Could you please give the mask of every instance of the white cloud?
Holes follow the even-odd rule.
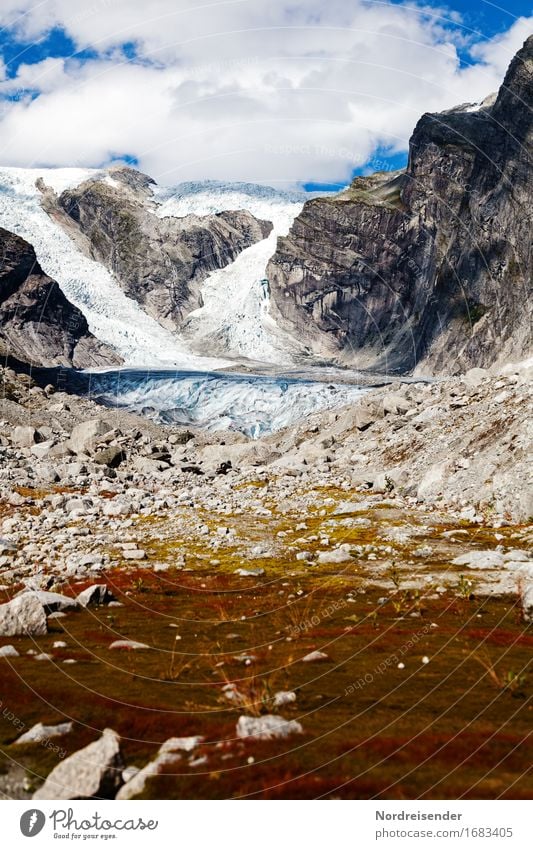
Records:
[[[6,25],[25,4],[29,9],[15,24],[22,38],[39,38],[53,26],[62,26],[81,48],[95,48],[102,57],[85,63],[52,59],[19,69],[17,80],[0,83],[0,92],[12,93],[15,87],[40,91],[38,98],[7,104],[0,115],[0,161],[4,164],[96,165],[117,153],[136,154],[142,168],[162,182],[207,178],[256,180],[281,185],[308,180],[342,182],[380,146],[406,151],[409,135],[420,114],[479,99],[497,88],[512,56],[532,28],[533,19],[519,19],[505,35],[473,46],[472,52],[479,64],[461,70],[456,49],[468,36],[439,9],[424,13],[414,7],[328,0],[217,0],[193,5],[193,0],[89,0],[84,9],[70,0],[49,0],[31,8],[27,0],[2,0],[0,24]],[[127,63],[120,48],[129,41],[137,44],[137,60]]]

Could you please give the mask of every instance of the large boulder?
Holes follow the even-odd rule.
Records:
[[[30,426],[16,426],[12,435],[12,440],[18,447],[30,447],[41,440],[36,429]]]
[[[33,799],[53,800],[103,798],[107,799],[114,798],[122,783],[122,772],[124,765],[120,749],[120,737],[113,729],[106,729],[98,740],[79,750],[56,766],[48,776],[41,788],[34,793]]]
[[[58,611],[63,612],[68,612],[78,609],[79,605],[77,600],[58,593],[42,590],[23,590],[18,597],[31,596],[35,597],[39,603],[44,608],[46,615]]]
[[[0,636],[20,636],[24,635],[35,636],[41,636],[47,634],[47,622],[44,608],[34,593],[25,593],[0,606]]]
[[[112,425],[107,421],[98,418],[80,423],[74,427],[71,433],[69,441],[69,446],[74,453],[78,454],[87,453],[93,450],[99,438],[112,430]]]

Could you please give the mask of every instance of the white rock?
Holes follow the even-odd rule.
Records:
[[[281,717],[274,715],[267,715],[259,717],[246,716],[242,715],[237,722],[236,730],[237,736],[244,739],[259,740],[284,739],[294,734],[303,734],[303,729],[300,723],[295,720],[286,720]]]
[[[0,648],[0,657],[16,657],[20,656],[19,653],[13,645],[5,645]]]
[[[14,741],[14,745],[20,745],[30,743],[41,743],[49,739],[67,734],[71,732],[73,728],[73,722],[67,722],[48,726],[41,723],[38,723]]]
[[[118,640],[110,643],[109,649],[116,650],[147,650],[151,647],[143,643],[130,640]]]
[[[340,548],[332,551],[319,552],[318,557],[318,562],[324,564],[340,564],[352,560],[351,554],[346,549]]]
[[[306,663],[326,661],[330,659],[326,653],[316,650],[309,653],[302,658],[302,662],[306,662]]]
[[[111,729],[106,729],[98,740],[79,750],[56,766],[49,775],[42,786],[32,797],[36,800],[58,800],[100,798],[113,798],[122,782],[121,776],[124,765],[120,750],[120,738],[116,732]]]
[[[74,427],[71,433],[69,441],[69,446],[75,454],[86,453],[94,447],[99,437],[109,432],[113,428],[109,423],[101,419],[93,419],[79,424]]]
[[[294,703],[297,697],[295,691],[279,691],[274,695],[273,702],[274,707],[282,707],[288,704]]]
[[[501,568],[504,564],[504,556],[499,552],[489,550],[484,551],[471,551],[457,557],[452,561],[452,565],[461,566],[466,566],[475,569],[482,569]]]
[[[42,605],[33,593],[25,593],[0,606],[0,636],[19,636],[23,635],[40,636],[47,634],[46,614]]]
[[[146,558],[146,552],[141,549],[127,549],[122,552],[123,558],[129,560],[142,560]]]

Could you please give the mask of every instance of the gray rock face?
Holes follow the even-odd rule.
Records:
[[[271,291],[272,311],[280,323],[320,353],[328,352],[359,366],[411,371],[420,364],[426,372],[453,372],[525,357],[531,345],[531,279],[530,224],[533,207],[529,160],[532,137],[532,99],[533,35],[513,60],[495,102],[470,112],[464,106],[441,114],[426,114],[419,120],[412,137],[407,171],[356,179],[348,190],[335,197],[308,201],[286,238],[281,238],[267,271]]]
[[[118,168],[111,171],[113,185],[99,180],[91,180],[63,193],[58,199],[47,192],[44,199],[45,208],[57,217],[86,253],[106,266],[116,277],[126,294],[141,304],[148,314],[170,329],[177,329],[189,313],[201,305],[199,286],[210,272],[227,266],[246,248],[267,237],[272,229],[272,223],[257,219],[248,211],[228,211],[203,217],[189,215],[182,218],[159,218],[151,197],[151,179],[129,168]]]
[[[56,282],[45,274],[38,263],[33,247],[20,237],[0,228],[0,353],[34,365],[47,366],[59,365],[81,367],[112,365],[118,364],[122,361],[110,348],[97,340],[89,331],[87,322],[82,313],[67,300]]]
[[[20,636],[24,635],[41,636],[47,634],[47,622],[44,607],[34,593],[25,593],[0,606],[0,636]]]
[[[120,749],[120,738],[116,732],[111,729],[105,729],[101,738],[75,753],[57,765],[49,775],[41,788],[34,793],[33,798],[45,800],[49,799],[56,800],[100,798],[114,798],[123,781],[121,775],[124,765]]]

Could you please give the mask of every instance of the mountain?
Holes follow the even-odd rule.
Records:
[[[449,373],[525,357],[531,349],[531,222],[533,210],[531,172],[533,35],[513,59],[498,95],[478,104],[467,104],[440,114],[426,114],[419,120],[411,139],[407,172],[381,173],[356,179],[347,190],[332,198],[317,198],[306,203],[286,238],[281,238],[267,269],[273,317],[289,332],[305,340],[317,354],[327,353],[353,365],[404,372]]]
[[[188,214],[181,217],[162,217],[158,215],[152,189],[155,184],[152,179],[129,167],[111,168],[104,179],[90,178],[79,185],[65,190],[58,198],[42,184],[46,208],[78,242],[81,249],[111,272],[129,298],[133,298],[151,316],[169,330],[177,330],[186,316],[201,305],[200,285],[210,273],[231,264],[243,250],[266,238],[272,230],[271,222],[257,219],[247,210],[229,210],[202,216]]]
[[[413,132],[407,170],[358,178],[341,194],[309,198],[304,192],[287,193],[265,186],[208,181],[161,188],[150,177],[123,165],[101,170],[0,168],[0,226],[32,244],[43,274],[56,281],[65,298],[84,315],[89,331],[131,367],[174,367],[204,371],[234,364],[235,360],[284,366],[329,363],[394,373],[451,374],[526,358],[531,350],[531,221],[533,209],[531,174],[533,36],[512,61],[499,93],[480,104],[465,104],[443,113],[423,115]]]
[[[307,197],[302,191],[289,193],[253,184],[230,184],[208,181],[162,188],[132,168],[88,169],[28,169],[0,167],[0,225],[32,243],[42,269],[58,283],[65,296],[84,313],[92,333],[116,351],[128,365],[138,367],[174,367],[203,370],[231,365],[227,357],[290,365],[293,353],[301,348],[298,341],[279,331],[269,315],[265,271],[279,235],[285,236]]]
[[[32,246],[16,235],[0,228],[0,352],[3,357],[10,356],[25,362],[46,366],[73,366],[78,368],[120,364],[121,360],[112,349],[99,341],[89,332],[87,322],[82,313],[67,300],[56,282],[45,274],[38,263]]]

